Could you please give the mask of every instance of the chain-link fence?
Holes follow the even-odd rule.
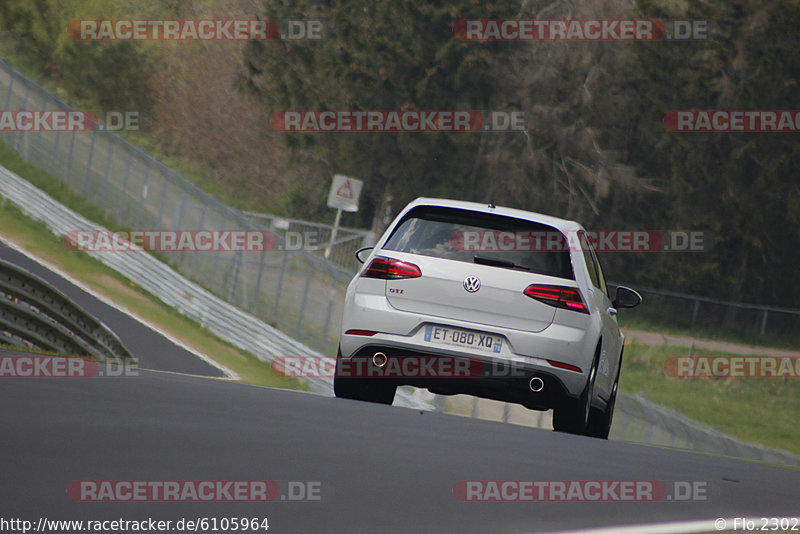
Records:
[[[317,253],[336,265],[354,274],[358,268],[358,263],[355,254],[360,248],[376,244],[376,236],[372,231],[342,227],[338,227],[334,238],[334,226],[330,225],[251,212],[243,212],[247,217],[256,220],[265,225],[284,242],[286,248],[290,250],[297,250],[301,249]]]
[[[50,132],[3,132],[0,138],[25,159],[67,184],[119,224],[119,229],[156,230],[271,230],[278,237],[278,248],[268,252],[162,252],[161,258],[222,298],[317,349],[330,354],[335,350],[346,283],[356,269],[355,250],[374,243],[375,236],[363,230],[340,229],[335,242],[329,248],[332,226],[252,213],[244,213],[226,206],[118,135],[102,129],[90,131]],[[658,290],[643,289],[647,304],[636,310],[636,318],[671,325],[797,337],[800,330],[800,311],[734,303]],[[0,60],[0,98],[5,110],[72,110],[70,106],[4,62]]]
[[[120,229],[169,230],[271,230],[278,238],[278,248],[268,252],[192,252],[160,253],[162,260],[240,310],[230,309],[229,314],[242,322],[230,328],[239,329],[253,317],[280,329],[299,341],[330,356],[335,351],[345,287],[355,269],[354,250],[374,243],[375,236],[361,230],[341,229],[329,252],[331,226],[238,211],[226,206],[118,135],[100,129],[87,132],[0,132],[0,139],[13,148],[27,161],[54,176],[104,211],[107,217],[117,221]],[[648,320],[687,327],[724,327],[766,334],[795,335],[800,331],[800,311],[726,302],[657,290],[642,289],[647,303],[635,311]],[[734,454],[757,459],[795,464],[797,460],[789,454],[739,442],[635,396],[623,396],[612,433],[616,438]],[[0,59],[0,98],[5,110],[71,110],[69,106]],[[205,325],[226,326],[207,303],[215,300],[195,285],[190,294],[174,294],[173,305]],[[290,350],[282,333],[275,333],[276,340],[267,339],[264,334],[248,334],[248,351],[274,345],[273,353]],[[530,412],[512,404],[496,403],[500,420],[514,422],[516,411],[525,410],[526,424],[531,424]],[[472,400],[471,408],[464,415],[479,416],[479,406],[493,406],[491,401]],[[446,406],[443,398],[436,397],[436,409],[461,413],[457,406]],[[532,426],[549,426],[549,414],[537,413]],[[426,404],[429,399],[408,397],[410,405]],[[31,198],[31,192],[19,191],[19,205]],[[47,211],[44,206],[27,206],[26,213]],[[217,334],[227,339],[231,333],[222,328]],[[125,273],[135,277],[136,270]]]
[[[629,313],[622,309],[623,317],[629,316],[635,320],[692,330],[717,331],[740,334],[748,334],[752,337],[766,336],[800,339],[800,309],[792,309],[732,302],[657,289],[644,288],[633,286],[642,295],[644,304]],[[618,284],[609,283],[609,291],[615,291]]]
[[[370,235],[364,231],[341,229],[326,258],[325,244],[330,241],[330,227],[285,219],[265,218],[230,208],[189,182],[180,174],[145,153],[120,136],[103,129],[89,131],[33,132],[0,132],[0,139],[17,151],[24,159],[55,177],[95,205],[119,225],[115,230],[274,230],[278,240],[277,249],[267,252],[159,252],[162,259],[220,297],[319,350],[331,354],[335,351],[345,287],[355,267],[353,252],[369,242]],[[70,105],[0,60],[0,101],[6,110],[73,110]],[[312,246],[307,242],[314,232],[316,240]],[[301,234],[299,247],[296,234]]]
[[[96,258],[144,288],[157,294],[159,298],[182,313],[207,326],[213,333],[269,362],[284,355],[316,356],[311,349],[248,314],[216,297],[148,254],[117,254],[91,253]],[[621,392],[611,433],[612,438],[713,452],[720,452],[752,459],[798,465],[798,460],[788,453],[741,442],[714,429],[693,421],[679,413],[653,404],[639,395],[633,396]],[[534,412],[521,406],[461,395],[450,398],[432,395],[427,391],[401,388],[395,401],[397,405],[422,409],[431,409],[472,417],[497,420],[541,428],[551,428],[551,412]],[[98,226],[56,202],[32,185],[0,166],[0,194],[22,209],[24,213],[45,224],[52,231],[61,237],[76,225],[102,230]],[[303,377],[310,390],[331,395],[330,378]]]
[[[617,399],[613,424],[610,433],[610,439],[668,447],[672,447],[794,466],[800,465],[800,459],[786,451],[765,447],[759,444],[745,442],[727,435],[716,428],[694,421],[676,410],[652,403],[642,393],[634,394],[620,392]],[[546,429],[552,428],[552,411],[544,412],[531,411],[522,406],[461,395],[449,398],[435,397],[435,405],[438,410],[465,416]]]

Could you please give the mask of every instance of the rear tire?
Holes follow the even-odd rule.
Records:
[[[614,390],[605,410],[593,408],[591,410],[586,430],[585,435],[601,439],[608,439],[613,418],[614,409],[616,398],[616,390]]]
[[[570,398],[565,400],[562,405],[554,409],[553,420],[553,427],[555,431],[576,434],[582,434],[586,433],[591,407],[591,401],[594,395],[594,386],[600,351],[600,344],[598,344],[594,360],[593,360],[586,386],[578,399],[574,399]]]
[[[614,411],[622,362],[622,353],[621,351],[618,369],[610,398],[605,410],[593,409],[591,411],[586,432],[587,436],[603,439],[608,439],[613,420]]]
[[[338,375],[339,366],[337,365],[334,377],[333,384],[334,393],[337,398],[342,398],[392,405],[395,395],[397,386],[390,383],[380,383],[386,379],[375,379],[342,377]],[[340,346],[337,352],[337,363],[342,356]]]

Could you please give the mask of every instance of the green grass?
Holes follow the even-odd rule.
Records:
[[[116,222],[114,218],[107,216],[105,212],[79,195],[68,185],[55,178],[46,172],[23,160],[17,152],[0,140],[0,163],[9,170],[24,178],[63,205],[104,227],[116,230],[133,230]],[[328,339],[320,341],[322,334],[322,324],[315,324],[308,316],[304,323],[301,335],[298,340],[330,355],[335,354],[338,339],[335,339],[335,328],[330,329]],[[283,295],[278,315],[281,320],[281,326],[284,331],[294,334],[297,320],[297,308],[290,302],[289,295]],[[201,285],[221,299],[226,300],[226,296],[208,285],[201,277],[193,276],[184,271],[182,275]],[[170,258],[164,253],[152,253],[161,261],[176,268],[175,258]],[[268,307],[271,316],[271,307],[268,302],[263,304]],[[270,282],[265,279],[264,288]],[[325,285],[325,296],[329,287]]]
[[[169,334],[191,348],[206,355],[238,374],[241,382],[245,383],[295,389],[303,389],[302,384],[297,380],[283,378],[275,375],[268,364],[220,339],[194,321],[182,315],[124,277],[86,254],[68,250],[60,239],[54,235],[42,224],[27,217],[4,198],[0,204],[0,231],[5,239],[14,243],[22,249],[54,266],[82,284],[88,286],[118,306],[126,309]],[[0,156],[0,163],[6,164],[5,159]]]
[[[754,442],[800,454],[800,434],[795,424],[800,408],[800,391],[793,379],[766,379],[710,380],[669,378],[664,374],[663,363],[668,356],[686,355],[687,348],[628,345],[620,388],[631,393],[643,392],[651,401],[680,411],[692,418],[745,441]],[[290,388],[303,388],[300,382],[275,376],[269,367],[252,355],[238,349],[214,336],[195,322],[181,315],[123,277],[85,254],[70,251],[42,225],[29,219],[4,200],[0,206],[0,229],[4,236],[122,306],[239,374],[242,382]],[[106,227],[118,229],[118,224],[101,210],[81,197],[68,186],[22,160],[14,150],[0,142],[0,161],[5,167],[26,179],[69,208]],[[631,315],[619,318],[623,328],[636,329],[723,341],[781,348],[798,348],[798,342],[781,337],[703,329],[690,329],[644,321]],[[322,333],[307,323],[303,341],[311,342]],[[203,182],[198,169],[190,169],[192,180]],[[329,338],[326,344],[331,354],[335,347],[335,339]],[[297,318],[287,321],[291,327]],[[714,354],[708,351],[697,351],[702,354]],[[281,315],[285,312],[282,298]],[[178,162],[170,159],[170,165]]]
[[[642,392],[651,401],[680,411],[690,418],[719,428],[722,432],[748,442],[754,442],[800,454],[800,430],[795,423],[800,409],[800,392],[794,379],[681,379],[666,376],[663,365],[667,357],[686,355],[687,348],[628,344],[620,386],[622,390],[632,393]],[[239,374],[242,382],[288,388],[303,388],[300,382],[275,376],[267,364],[219,339],[192,320],[183,316],[125,278],[85,254],[68,250],[63,243],[41,224],[29,219],[4,199],[0,204],[0,229],[5,237],[113,301]],[[12,151],[0,143],[0,164],[29,179],[60,201],[103,224],[114,226],[113,221],[108,220],[95,208],[41,171],[23,161]],[[624,327],[695,336],[700,332],[668,328],[625,320]],[[705,338],[742,341],[735,336],[717,335],[713,332],[701,332]],[[700,354],[714,355],[713,351],[696,351]],[[786,343],[774,343],[784,348]]]
[[[72,188],[33,165],[24,161],[14,149],[0,141],[0,162],[5,168],[21,177],[46,193],[55,200],[87,218],[105,227],[116,228],[117,224],[100,209],[72,190]]]
[[[154,158],[159,160],[168,167],[178,172],[185,178],[225,204],[246,211],[253,211],[290,217],[291,192],[284,192],[266,197],[255,197],[241,194],[240,190],[222,183],[211,174],[208,168],[189,158],[171,155],[165,152],[161,143],[148,130],[130,130],[122,129],[116,133]],[[78,99],[65,91],[60,85],[52,80],[35,74],[38,70],[36,66],[18,53],[11,42],[13,38],[0,30],[0,54],[8,63],[76,109],[88,109],[97,110],[101,107],[94,100]],[[101,224],[100,220],[90,215],[85,211],[78,212]],[[86,203],[87,206],[99,212],[93,205]],[[4,149],[9,149],[0,142]],[[63,184],[62,189],[68,190]],[[331,221],[318,221],[328,223]]]
[[[800,384],[797,377],[779,378],[725,378],[713,379],[668,377],[663,365],[670,356],[687,356],[687,348],[671,346],[652,346],[632,344],[626,344],[619,389],[632,394],[641,393],[652,402],[678,410],[692,419],[715,427],[724,433],[746,442],[760,443],[764,446],[786,450],[800,457],[800,427],[797,423],[800,412]],[[694,354],[712,356],[724,353],[697,349]]]

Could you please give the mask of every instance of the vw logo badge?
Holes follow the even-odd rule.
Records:
[[[481,283],[479,279],[475,276],[470,276],[464,279],[463,284],[464,289],[468,292],[473,293],[477,292],[481,288]]]

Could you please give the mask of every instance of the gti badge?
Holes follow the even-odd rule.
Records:
[[[470,276],[464,279],[463,284],[464,289],[468,292],[473,293],[477,292],[481,288],[481,283],[479,279],[475,276]]]

